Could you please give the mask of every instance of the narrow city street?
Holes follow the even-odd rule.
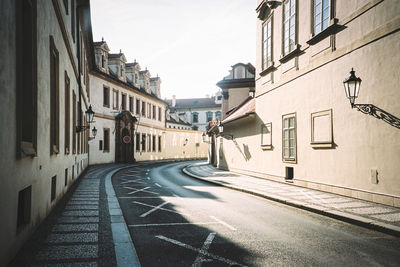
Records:
[[[138,163],[131,167],[119,171],[112,177],[112,183],[137,253],[142,266],[298,266],[400,266],[400,238],[356,226],[240,192],[235,191],[194,179],[182,173],[182,168],[188,165],[188,161],[178,163]]]

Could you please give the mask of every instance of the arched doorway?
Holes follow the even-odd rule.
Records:
[[[136,117],[132,116],[129,111],[123,111],[115,117],[116,121],[116,147],[115,162],[135,162],[134,153],[134,134],[135,124],[137,121]]]

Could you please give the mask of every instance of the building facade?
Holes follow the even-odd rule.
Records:
[[[306,1],[288,0],[280,2],[260,0],[257,10],[257,41],[256,92],[254,100],[255,115],[247,110],[237,110],[222,121],[223,132],[216,142],[216,164],[221,168],[283,182],[288,182],[298,185],[399,207],[400,203],[400,182],[398,178],[400,157],[400,99],[398,67],[400,57],[396,51],[400,48],[400,2],[367,0],[359,1],[329,0],[325,1],[315,0]],[[346,97],[343,85],[352,68],[362,80],[358,96],[353,107]]]
[[[0,135],[1,150],[0,155],[0,212],[3,216],[0,229],[0,265],[5,266],[12,258],[38,225],[49,213],[75,180],[88,167],[88,131],[83,131],[83,126],[87,126],[84,116],[90,102],[88,73],[93,63],[92,34],[91,30],[89,1],[81,0],[58,1],[32,0],[5,0],[0,3],[0,31],[1,35],[0,46],[2,53],[0,63],[0,82],[1,86],[0,109],[0,121],[8,130]]]

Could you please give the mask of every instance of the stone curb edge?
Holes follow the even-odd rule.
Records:
[[[251,190],[239,187],[228,185],[214,181],[209,180],[197,175],[190,172],[186,168],[191,167],[189,165],[181,169],[183,173],[196,179],[220,186],[222,186],[234,190],[250,194],[267,199],[287,205],[305,210],[342,221],[364,227],[370,229],[378,231],[395,236],[400,237],[400,227],[399,227],[369,219],[336,210],[322,209],[310,206],[304,203],[293,200],[286,199],[282,197],[276,196],[268,195],[264,193]]]
[[[133,166],[126,166],[122,167],[119,167],[107,173],[105,180],[106,193],[107,197],[107,201],[109,212],[111,219],[111,226],[113,239],[116,258],[117,266],[121,267],[129,266],[140,267],[141,265],[139,260],[127,226],[120,208],[119,203],[114,190],[111,180],[112,176],[117,172],[123,169],[129,168]]]

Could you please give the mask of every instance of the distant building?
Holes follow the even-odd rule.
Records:
[[[191,128],[194,130],[201,131],[205,132],[210,121],[215,120],[218,116],[221,120],[222,116],[221,110],[222,96],[219,91],[215,96],[203,98],[176,99],[174,95],[173,99],[167,100],[169,107],[168,111],[171,117],[179,118],[183,122],[191,124]]]

